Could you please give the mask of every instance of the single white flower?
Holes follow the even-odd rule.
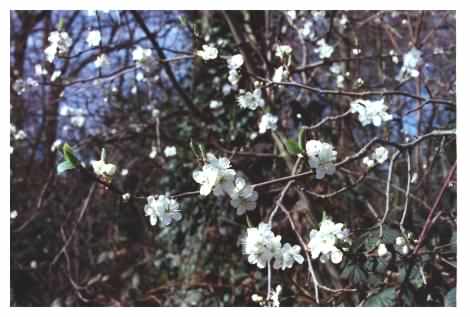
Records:
[[[151,225],[154,226],[157,224],[158,220],[165,226],[170,225],[173,220],[177,221],[181,220],[182,216],[180,212],[179,205],[177,201],[173,199],[166,195],[158,195],[154,196],[147,196],[147,203],[144,208],[146,216],[149,216]]]
[[[36,64],[35,67],[35,75],[38,76],[47,75],[47,70],[40,64]]]
[[[278,117],[269,113],[267,113],[262,116],[260,121],[259,124],[259,132],[260,134],[264,134],[267,130],[277,130],[277,127]]]
[[[101,34],[99,30],[94,30],[89,32],[86,40],[89,46],[92,47],[99,46],[99,45],[101,41]]]
[[[202,47],[203,49],[197,51],[197,55],[201,57],[204,61],[216,59],[218,55],[218,49],[215,47],[211,45],[203,45]]]
[[[145,49],[140,46],[138,46],[133,50],[132,54],[133,60],[138,63],[143,63],[152,56],[152,52],[151,49]]]
[[[383,243],[382,242],[379,246],[377,251],[378,255],[378,256],[383,257],[387,256],[389,253],[389,252],[385,244]]]
[[[236,86],[238,83],[241,77],[239,73],[236,69],[232,69],[228,71],[230,72],[229,73],[228,80],[232,86]]]
[[[375,163],[374,159],[372,159],[367,156],[363,158],[362,163],[366,165],[368,168],[372,168],[375,164]]]
[[[279,66],[281,67],[276,68],[272,79],[273,82],[282,82],[287,80],[289,75],[289,73],[287,69],[283,66]]]
[[[275,56],[276,56],[282,59],[284,57],[286,57],[292,54],[292,48],[288,45],[279,45],[276,47]]]
[[[324,218],[320,224],[319,230],[312,229],[310,233],[310,239],[308,246],[311,253],[311,257],[314,259],[320,257],[320,261],[324,263],[329,260],[335,264],[342,262],[343,252],[335,246],[338,241],[346,241],[348,234],[347,229],[343,229],[344,225],[341,223],[335,223],[329,219],[324,217]]]
[[[304,23],[303,27],[300,32],[303,37],[308,39],[313,40],[315,36],[315,33],[313,28],[314,26],[312,21],[309,20]]]
[[[238,176],[235,180],[233,188],[230,189],[229,194],[231,200],[230,202],[231,206],[237,209],[237,215],[242,215],[248,211],[256,209],[256,202],[258,198],[258,192],[254,191],[253,186],[249,185],[244,178]]]
[[[400,81],[407,78],[407,77],[411,77],[415,78],[419,76],[419,72],[418,68],[423,64],[422,52],[414,47],[403,56],[403,64],[401,69],[399,73],[396,78],[396,79]]]
[[[193,171],[193,178],[197,183],[201,184],[200,193],[203,197],[209,195],[212,190],[216,196],[221,196],[226,193],[229,194],[233,188],[233,181],[236,173],[231,167],[230,161],[226,157],[217,158],[211,153],[207,153],[207,163],[203,166],[202,170]]]
[[[288,12],[287,10],[287,15],[288,15],[290,19],[295,20],[297,15],[295,10],[289,10]]]
[[[374,152],[373,157],[377,162],[381,164],[385,162],[388,158],[389,151],[384,147],[381,146],[381,147],[376,148]]]
[[[194,180],[201,185],[200,189],[200,193],[203,197],[209,195],[216,183],[218,179],[218,170],[215,168],[209,165],[204,165],[201,171],[194,171],[192,175]]]
[[[104,148],[103,147],[101,154],[101,158],[99,161],[93,160],[92,159],[91,164],[95,174],[100,177],[111,178],[115,173],[117,169],[116,165],[110,163],[106,163],[105,161],[106,157],[106,153]]]
[[[211,100],[213,101],[210,101],[209,106],[210,109],[215,109],[219,108],[223,105],[222,101],[215,100]]]
[[[331,175],[335,173],[336,168],[334,162],[336,161],[337,153],[330,144],[315,140],[309,140],[306,144],[306,150],[308,158],[308,162],[311,168],[316,170],[316,179],[322,179],[326,175]]]
[[[281,236],[279,235],[275,236],[271,229],[271,225],[264,223],[260,223],[257,228],[248,228],[246,237],[243,240],[243,250],[244,254],[248,255],[248,262],[251,264],[256,264],[258,268],[265,268],[268,262],[270,262],[281,249]]]
[[[280,269],[284,270],[287,268],[292,268],[295,261],[301,265],[304,261],[304,257],[300,254],[301,248],[297,245],[292,246],[288,243],[285,243],[282,247],[279,253],[275,259],[273,266],[274,269]]]
[[[122,169],[121,174],[121,176],[127,176],[129,172],[129,170],[127,169]]]
[[[384,102],[384,98],[374,101],[359,99],[351,103],[351,107],[352,113],[359,113],[359,120],[363,127],[372,123],[374,126],[378,127],[382,125],[382,123],[389,121],[394,117],[387,112],[388,106]]]
[[[271,290],[269,296],[268,300],[269,300],[272,307],[280,307],[280,305],[279,296],[282,290],[282,289],[281,285],[277,285],[276,289],[275,290]]]
[[[317,42],[317,46],[314,50],[315,53],[318,53],[320,58],[323,59],[331,57],[334,51],[334,47],[326,43],[325,39],[322,39]]]
[[[13,219],[17,218],[18,214],[19,213],[15,210],[13,210],[12,212],[11,210],[10,217],[12,219]]]
[[[241,54],[237,54],[232,56],[227,59],[228,68],[231,70],[238,69],[243,65],[244,61],[243,57]]]
[[[108,64],[109,63],[106,55],[104,54],[100,54],[96,59],[94,63],[95,67],[97,68],[101,68],[103,66]]]
[[[260,88],[256,88],[253,92],[245,92],[238,96],[238,102],[241,108],[243,109],[247,108],[251,110],[255,110],[259,107],[264,107],[265,103],[264,99],[262,97],[262,92]]]
[[[48,40],[50,43],[48,47],[45,50],[46,55],[49,62],[53,62],[54,58],[57,53],[63,54],[67,53],[68,49],[72,44],[72,40],[69,36],[67,32],[63,31],[62,32],[54,31],[49,34]]]
[[[176,147],[174,146],[166,146],[164,149],[164,155],[167,157],[172,157],[176,155]]]
[[[396,251],[403,255],[407,255],[409,253],[410,249],[404,237],[398,236],[397,238],[396,236],[395,244],[394,246]]]
[[[122,195],[122,198],[124,202],[125,202],[129,201],[131,197],[130,193],[126,193]]]

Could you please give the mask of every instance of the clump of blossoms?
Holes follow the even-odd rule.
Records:
[[[306,151],[308,158],[308,162],[311,168],[317,170],[315,175],[316,179],[322,179],[326,175],[331,175],[335,173],[336,168],[335,163],[337,156],[337,152],[333,148],[333,146],[327,143],[315,140],[310,140],[306,142]]]
[[[375,101],[359,99],[351,103],[351,107],[352,113],[359,113],[359,121],[361,122],[362,126],[366,126],[372,123],[373,125],[377,127],[381,126],[383,122],[389,121],[394,117],[387,112],[388,106],[384,102],[384,98]]]
[[[200,193],[203,196],[207,196],[213,191],[215,196],[221,196],[225,193],[230,193],[233,186],[233,181],[236,174],[234,170],[231,167],[230,161],[225,157],[217,158],[213,153],[207,153],[206,163],[201,170],[194,171],[192,176],[197,183],[201,184]]]
[[[343,252],[336,245],[342,242],[345,243],[349,243],[348,237],[349,233],[348,229],[345,229],[343,223],[335,223],[324,215],[322,221],[321,221],[319,230],[312,229],[310,233],[310,239],[308,246],[312,259],[317,259],[319,256],[322,263],[329,261],[335,264],[339,264],[342,260],[343,256]]]
[[[196,54],[206,61],[216,59],[218,55],[218,49],[215,47],[211,45],[206,45],[205,43],[202,47],[202,50],[198,50]]]
[[[276,67],[272,80],[274,82],[282,82],[287,80],[289,75],[289,73],[286,67],[285,66],[281,66],[277,68]]]
[[[101,157],[99,161],[95,160],[91,160],[91,164],[95,174],[106,181],[109,182],[115,173],[117,169],[116,165],[109,163],[105,163],[106,157],[106,153],[104,147],[101,152]]]
[[[325,39],[322,39],[317,42],[317,46],[314,50],[315,53],[318,53],[320,58],[323,59],[331,57],[334,51],[334,47],[326,43]]]
[[[278,117],[269,113],[267,113],[262,116],[260,121],[259,124],[259,132],[260,134],[264,134],[267,130],[276,130],[277,128]]]
[[[279,45],[276,47],[275,56],[276,56],[282,59],[286,57],[289,57],[292,53],[292,48],[288,45]]]
[[[418,67],[423,64],[423,60],[421,56],[422,52],[414,47],[404,55],[402,68],[396,78],[396,79],[400,81],[409,77],[415,78],[419,76],[419,72]]]
[[[99,45],[101,41],[101,34],[99,30],[94,30],[89,32],[86,40],[89,46],[92,47],[99,46]]]
[[[237,215],[242,215],[248,211],[256,209],[256,202],[258,198],[258,193],[254,189],[252,185],[249,185],[245,179],[239,176],[234,180],[234,185],[229,191],[229,195],[231,199],[230,203],[232,207],[237,208]]]
[[[62,54],[66,54],[69,48],[72,44],[72,40],[69,36],[67,32],[63,31],[59,32],[60,31],[54,31],[49,34],[48,41],[50,42],[49,46],[45,49],[45,53],[48,61],[52,63],[57,53]]]
[[[146,72],[149,73],[153,71],[158,67],[158,63],[153,56],[152,50],[150,49],[145,49],[140,46],[138,46],[133,50],[132,54],[132,58],[136,63],[138,67],[142,69]]]
[[[232,86],[236,87],[241,77],[239,72],[239,68],[243,65],[244,61],[243,57],[241,54],[237,54],[228,58],[227,61],[229,72],[228,80]]]
[[[253,92],[246,91],[241,91],[241,95],[239,95],[237,99],[240,107],[243,109],[247,108],[251,110],[255,110],[260,107],[264,107],[265,103],[265,102],[262,96],[262,92],[260,88],[256,88]]]
[[[291,268],[295,262],[302,264],[304,260],[303,256],[300,253],[300,246],[291,247],[287,242],[283,247],[281,244],[281,236],[273,233],[270,225],[262,222],[258,226],[257,228],[248,228],[246,237],[242,241],[244,247],[242,252],[248,256],[248,262],[251,264],[256,264],[259,269],[265,268],[270,261],[274,259],[274,269],[282,269]]]
[[[157,195],[153,196],[147,196],[147,203],[144,208],[146,216],[149,216],[151,225],[154,226],[157,224],[158,220],[165,226],[170,225],[173,220],[177,221],[181,220],[182,216],[180,212],[179,205],[177,201],[173,199],[166,195]]]
[[[381,146],[381,147],[376,148],[374,152],[371,156],[371,158],[367,157],[368,156],[364,157],[364,158],[362,162],[370,168],[374,166],[376,162],[380,164],[384,163],[388,158],[389,152],[386,148]]]

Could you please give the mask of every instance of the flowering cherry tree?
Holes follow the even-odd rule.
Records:
[[[191,11],[110,11],[11,11],[11,104],[10,108],[12,305],[76,306],[81,305],[244,306],[455,306],[456,278],[456,162],[455,11]]]

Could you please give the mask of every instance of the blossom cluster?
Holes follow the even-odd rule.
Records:
[[[52,63],[57,53],[62,54],[66,54],[69,48],[72,44],[72,40],[69,36],[67,32],[63,31],[54,31],[49,34],[48,40],[50,43],[48,47],[44,51],[46,55],[48,61]]]
[[[387,149],[386,148],[381,146],[381,147],[376,148],[374,152],[371,156],[370,159],[368,156],[364,157],[362,162],[369,168],[373,167],[376,163],[381,164],[385,162],[388,158],[389,153]]]
[[[262,116],[260,121],[259,124],[259,133],[262,134],[266,133],[267,130],[276,130],[277,128],[278,117],[269,113],[267,113]]]
[[[176,200],[171,198],[167,195],[158,195],[152,196],[152,195],[147,197],[147,203],[144,208],[145,214],[149,217],[151,226],[155,226],[159,220],[165,226],[170,225],[173,221],[177,221],[181,220],[182,216],[180,212],[179,205]]]
[[[262,92],[260,88],[256,88],[253,92],[246,91],[240,91],[241,94],[238,97],[238,101],[240,108],[244,109],[247,108],[251,110],[257,110],[255,109],[264,107],[265,103],[265,102],[262,96]]]
[[[208,196],[212,191],[215,196],[222,196],[227,195],[231,198],[230,205],[237,209],[237,215],[241,215],[248,211],[256,209],[256,202],[258,198],[258,194],[254,189],[242,176],[238,175],[231,167],[230,161],[226,157],[217,158],[213,153],[207,153],[206,158],[207,163],[203,166],[201,170],[195,170],[193,173],[193,179],[200,184],[200,194],[203,196]]]
[[[403,64],[398,75],[395,79],[400,81],[406,79],[410,77],[415,78],[419,76],[419,72],[418,68],[423,64],[423,60],[421,56],[422,52],[414,47],[403,56]]]
[[[359,99],[351,103],[351,107],[352,113],[359,113],[359,121],[361,122],[362,126],[366,126],[372,123],[374,126],[378,127],[382,125],[382,123],[386,122],[392,119],[392,115],[387,112],[388,106],[384,102],[383,98],[375,101]]]
[[[327,143],[315,140],[310,140],[306,142],[306,151],[308,158],[308,162],[311,168],[316,170],[316,174],[315,175],[316,179],[322,179],[326,175],[333,175],[336,170],[335,163],[337,156],[337,152],[333,148],[333,146]]]
[[[320,261],[323,263],[330,261],[335,264],[341,263],[343,256],[343,252],[336,246],[340,242],[349,242],[348,238],[349,230],[344,228],[344,223],[336,223],[324,216],[320,224],[319,230],[312,229],[310,233],[310,240],[308,244],[309,250],[313,259],[320,257]]]
[[[243,56],[241,54],[237,54],[228,58],[227,61],[228,66],[229,70],[228,80],[232,86],[233,87],[237,87],[239,81],[241,77],[239,70],[243,64],[244,62]]]
[[[211,45],[207,45],[205,44],[201,47],[203,48],[202,50],[198,50],[196,54],[206,61],[216,59],[218,56],[218,49],[215,47]]]
[[[246,237],[243,240],[243,250],[244,254],[248,255],[248,262],[251,264],[256,264],[258,268],[265,268],[267,264],[274,260],[273,268],[277,270],[279,269],[284,270],[287,268],[291,268],[295,262],[302,264],[304,260],[303,256],[300,253],[300,246],[296,245],[292,246],[289,243],[281,244],[281,236],[273,233],[269,224],[261,222],[257,228],[248,228]]]

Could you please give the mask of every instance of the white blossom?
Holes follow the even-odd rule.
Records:
[[[273,82],[282,82],[287,80],[289,75],[289,73],[287,69],[283,66],[279,66],[281,67],[276,68],[272,79]]]
[[[18,214],[19,213],[15,210],[14,210],[10,212],[10,218],[13,219],[17,218]]]
[[[368,168],[372,168],[375,164],[375,163],[374,159],[372,159],[367,156],[363,158],[362,163],[366,165]]]
[[[101,41],[101,34],[99,30],[94,30],[89,32],[86,40],[89,46],[92,47],[99,46],[99,45]]]
[[[292,54],[292,48],[288,45],[279,45],[276,47],[275,56],[276,56],[282,59],[284,57],[286,57]]]
[[[278,255],[275,259],[273,266],[274,269],[280,269],[284,270],[287,268],[292,268],[294,261],[301,265],[304,261],[304,257],[300,254],[301,248],[297,245],[292,246],[288,243],[285,243],[282,247]]]
[[[35,75],[38,76],[47,75],[47,70],[40,64],[36,64],[35,67]]]
[[[397,238],[396,236],[395,244],[394,246],[396,251],[403,255],[407,255],[409,253],[410,249],[404,237],[398,236]]]
[[[204,61],[216,59],[218,55],[218,49],[215,47],[211,45],[204,45],[203,44],[202,49],[197,51],[197,55],[201,57]]]
[[[247,108],[251,110],[255,110],[259,107],[264,107],[265,103],[265,102],[262,96],[262,92],[260,88],[256,88],[253,92],[244,92],[240,95],[238,97],[238,102],[241,108],[243,109]]]
[[[389,154],[388,150],[384,147],[381,146],[381,147],[376,148],[374,152],[373,157],[377,162],[381,164],[385,162],[388,158],[388,154]]]
[[[318,179],[322,179],[326,174],[330,175],[334,174],[336,169],[334,162],[336,161],[337,153],[330,144],[315,140],[309,140],[306,144],[306,150],[308,158],[308,162],[311,168],[316,170],[316,175],[314,176]]]
[[[271,225],[264,223],[260,223],[257,228],[248,228],[246,237],[243,240],[243,250],[244,254],[248,255],[248,262],[251,264],[255,264],[261,269],[266,267],[267,263],[271,261],[281,250],[281,236],[279,235],[275,236],[271,229]]]
[[[259,132],[260,134],[264,134],[267,130],[276,130],[277,128],[278,117],[269,113],[267,113],[262,116],[260,121],[259,124]]]
[[[297,15],[295,10],[289,10],[286,12],[290,19],[295,20]]]
[[[256,202],[258,198],[258,192],[254,191],[253,186],[249,185],[244,178],[238,176],[235,180],[234,185],[229,194],[231,200],[230,202],[231,206],[237,209],[237,215],[242,215],[248,211],[252,210],[256,208]]]
[[[315,36],[315,33],[313,27],[313,22],[311,21],[306,21],[303,26],[303,27],[300,31],[303,37],[308,39],[313,40]]]
[[[152,56],[152,53],[151,49],[145,49],[140,46],[138,46],[133,50],[132,54],[133,60],[138,63],[143,63]]]
[[[418,68],[423,64],[422,52],[414,47],[403,56],[403,64],[401,69],[399,73],[395,79],[400,81],[407,78],[407,77],[411,77],[415,78],[419,76],[419,72]]]
[[[239,73],[236,69],[232,69],[228,71],[230,72],[229,73],[228,80],[231,84],[232,86],[236,86],[238,83],[241,77]]]
[[[320,58],[322,59],[331,57],[334,51],[334,47],[326,43],[325,39],[322,39],[317,42],[317,46],[314,50],[315,53],[318,53]]]
[[[384,102],[384,98],[374,101],[360,99],[355,101],[351,103],[351,107],[352,113],[359,113],[359,120],[363,126],[373,123],[372,124],[377,127],[381,126],[383,122],[387,122],[393,118],[393,116],[387,112],[388,106]]]
[[[342,261],[343,253],[335,244],[339,241],[345,241],[347,237],[348,233],[347,229],[343,229],[344,224],[340,223],[335,223],[329,219],[324,217],[324,218],[320,224],[320,230],[312,229],[310,233],[310,239],[308,246],[311,253],[311,257],[315,259],[319,257],[321,262],[324,263],[329,260],[336,265]]]
[[[378,248],[377,252],[378,256],[383,257],[387,256],[389,253],[389,252],[385,244],[383,243],[381,243]]]
[[[67,53],[68,49],[72,44],[72,40],[69,36],[67,32],[63,31],[59,32],[60,31],[54,31],[49,34],[48,41],[50,42],[49,46],[45,49],[45,53],[47,57],[48,61],[52,63],[57,53],[63,54]]]
[[[268,301],[270,301],[271,306],[274,307],[280,307],[280,305],[279,296],[282,290],[282,289],[281,285],[277,285],[276,289],[275,290],[271,290],[269,296]]]
[[[173,199],[166,195],[157,195],[153,196],[147,196],[147,203],[144,208],[145,215],[150,217],[150,225],[155,226],[159,220],[165,226],[170,225],[172,221],[177,221],[181,220],[182,216],[180,212],[179,205],[177,201]]]
[[[209,106],[210,109],[215,109],[219,108],[223,105],[222,101],[215,100],[211,100],[213,101],[210,101]]]
[[[228,67],[231,70],[235,69],[235,70],[240,68],[243,65],[244,61],[243,57],[241,54],[237,54],[232,56],[227,59]]]
[[[203,197],[209,195],[212,190],[216,196],[221,196],[225,193],[229,194],[233,188],[233,181],[236,173],[231,167],[230,161],[226,157],[217,158],[211,153],[207,153],[207,163],[203,166],[202,170],[197,170],[193,172],[193,178],[197,183],[201,184],[200,193]]]
[[[174,146],[166,146],[164,149],[164,155],[167,157],[171,157],[176,155],[176,147]]]
[[[106,55],[104,54],[100,54],[96,59],[94,63],[94,64],[96,68],[100,68],[105,65],[109,63]]]
[[[95,174],[100,177],[111,178],[115,173],[117,169],[116,165],[110,163],[106,163],[105,161],[106,157],[105,150],[103,147],[101,154],[101,158],[99,161],[95,160],[91,160],[91,164]]]

